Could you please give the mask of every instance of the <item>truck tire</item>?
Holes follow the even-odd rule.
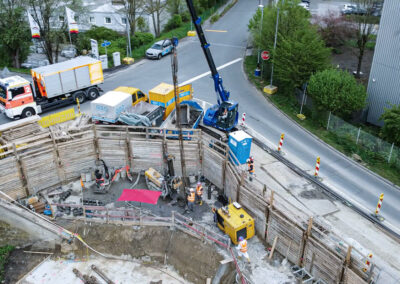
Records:
[[[35,110],[33,108],[29,107],[27,108],[25,108],[22,113],[21,115],[21,119],[22,118],[30,117],[36,114]]]
[[[87,91],[87,97],[91,100],[92,100],[96,99],[99,95],[99,90],[96,88],[89,88]]]
[[[86,97],[84,92],[82,91],[78,91],[74,93],[73,96],[75,103],[76,103],[77,98],[80,104],[81,104],[85,101]]]

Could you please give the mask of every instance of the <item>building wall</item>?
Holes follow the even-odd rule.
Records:
[[[383,113],[385,107],[390,107],[390,104],[400,104],[400,22],[399,18],[400,12],[400,0],[385,0],[379,28],[373,60],[369,79],[368,90],[368,100],[369,108],[367,121],[376,125],[383,125],[383,121],[378,120]]]

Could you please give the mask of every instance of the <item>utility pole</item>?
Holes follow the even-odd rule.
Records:
[[[180,153],[181,167],[183,187],[184,187],[183,193],[183,197],[186,198],[186,190],[185,192],[186,184],[186,170],[184,150],[184,144],[182,132],[182,128],[180,120],[180,110],[178,84],[178,80],[177,76],[178,70],[177,50],[178,38],[172,38],[171,40],[173,48],[172,49],[171,64],[174,89],[174,93],[176,112],[175,111],[176,117],[176,122],[179,133],[179,143]]]

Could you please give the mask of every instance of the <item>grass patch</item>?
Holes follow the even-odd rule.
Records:
[[[296,116],[299,112],[300,106],[294,96],[295,95],[284,93],[278,89],[278,92],[272,96],[267,98],[282,111],[292,118],[296,122],[319,138],[339,151],[350,157],[354,153],[359,155],[366,164],[367,168],[396,184],[400,186],[400,166],[394,163],[387,163],[387,159],[375,152],[367,150],[359,145],[355,144],[351,138],[340,136],[335,133],[326,130],[325,124],[326,120],[317,119],[313,118],[313,114],[309,109],[302,107],[307,118],[302,121]],[[266,82],[261,81],[259,78],[254,76],[254,71],[257,65],[257,56],[247,56],[244,62],[246,72],[250,81],[260,90],[266,85]],[[377,136],[379,132],[378,128],[371,126],[363,126],[362,129],[372,133]]]
[[[7,67],[9,71],[19,73],[27,74],[31,74],[30,69],[21,68]]]
[[[0,283],[3,283],[5,274],[4,268],[5,270],[5,266],[8,260],[8,258],[10,254],[15,248],[14,246],[7,245],[5,246],[0,247]]]

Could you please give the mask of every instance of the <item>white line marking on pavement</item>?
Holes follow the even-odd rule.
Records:
[[[209,72],[206,72],[190,79],[184,82],[179,84],[180,86],[188,84],[200,79],[211,74],[211,71],[207,71]],[[238,58],[236,59],[231,61],[225,64],[218,67],[217,66],[217,70],[220,70],[229,66],[242,60],[244,59],[242,58]]]
[[[243,49],[247,48],[245,47],[247,46],[232,45],[226,44],[216,43],[212,43],[211,41],[210,45],[212,46],[216,46],[229,47]]]

